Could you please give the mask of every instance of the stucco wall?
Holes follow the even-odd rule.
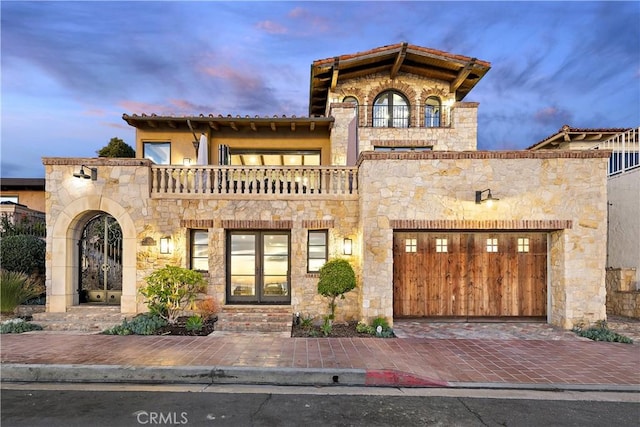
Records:
[[[409,153],[367,153],[362,157],[359,171],[361,224],[366,245],[363,255],[363,317],[370,318],[380,315],[392,318],[392,258],[392,237],[394,224],[442,229],[520,229],[543,230],[550,232],[549,290],[550,304],[548,315],[551,323],[567,328],[580,321],[588,323],[605,318],[606,184],[607,153],[556,151],[552,153],[521,152]],[[492,208],[475,203],[475,191],[491,188],[493,196],[500,199]]]
[[[607,182],[608,191],[609,213],[608,254],[607,267],[614,268],[635,268],[636,271],[640,270],[640,169],[636,169],[629,172],[610,177]]]

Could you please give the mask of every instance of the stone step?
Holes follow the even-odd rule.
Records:
[[[122,323],[125,315],[121,313],[119,306],[76,306],[69,307],[67,312],[55,312],[33,313],[32,323],[42,326],[44,330],[53,331],[71,331],[94,332],[100,332]]]
[[[227,332],[290,332],[292,325],[292,315],[290,306],[224,306],[218,314],[218,320],[216,323],[216,331]]]

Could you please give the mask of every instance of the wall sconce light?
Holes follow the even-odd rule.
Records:
[[[187,157],[183,158],[183,166],[190,166],[191,164],[191,158],[185,158]]]
[[[172,251],[172,246],[171,237],[167,236],[160,238],[160,253],[163,254],[170,254]]]
[[[97,179],[97,168],[90,168],[84,165],[81,165],[80,171],[72,174],[74,177],[78,178],[91,179],[92,181],[96,181]],[[84,169],[85,168],[87,168],[90,172],[90,174],[86,173]]]
[[[480,204],[484,202],[486,202],[487,206],[490,207],[493,205],[493,202],[499,200],[499,199],[493,197],[490,189],[485,189],[487,190],[477,191],[475,193],[475,202],[476,204]],[[483,196],[484,193],[488,193],[484,199]]]
[[[343,243],[343,254],[346,255],[352,255],[352,240],[349,238],[344,238]]]

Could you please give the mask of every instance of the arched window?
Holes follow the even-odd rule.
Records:
[[[342,102],[345,103],[352,103],[356,104],[356,108],[358,105],[358,101],[356,97],[352,96],[346,96],[343,100]]]
[[[428,97],[425,104],[425,127],[441,127],[441,103],[439,98],[435,97]]]
[[[409,108],[409,104],[406,98],[398,92],[394,91],[386,91],[376,97],[373,108],[373,127],[387,127],[402,128],[409,127],[409,121],[410,117]]]

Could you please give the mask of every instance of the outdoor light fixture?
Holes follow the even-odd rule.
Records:
[[[490,189],[485,189],[487,190],[477,191],[475,193],[475,202],[476,204],[480,204],[484,202],[486,202],[488,207],[492,206],[493,202],[499,200],[499,199],[493,197]],[[486,197],[484,199],[483,197],[483,193],[487,193]]]
[[[96,181],[97,179],[97,168],[91,168],[84,165],[81,165],[80,171],[72,174],[74,177],[78,178],[91,179],[92,181]],[[90,172],[90,174],[86,173],[84,169],[85,168],[87,168]]]
[[[160,253],[163,254],[170,254],[172,251],[171,237],[167,236],[160,238]]]
[[[343,243],[343,254],[346,255],[352,255],[352,240],[348,238],[344,238]]]

